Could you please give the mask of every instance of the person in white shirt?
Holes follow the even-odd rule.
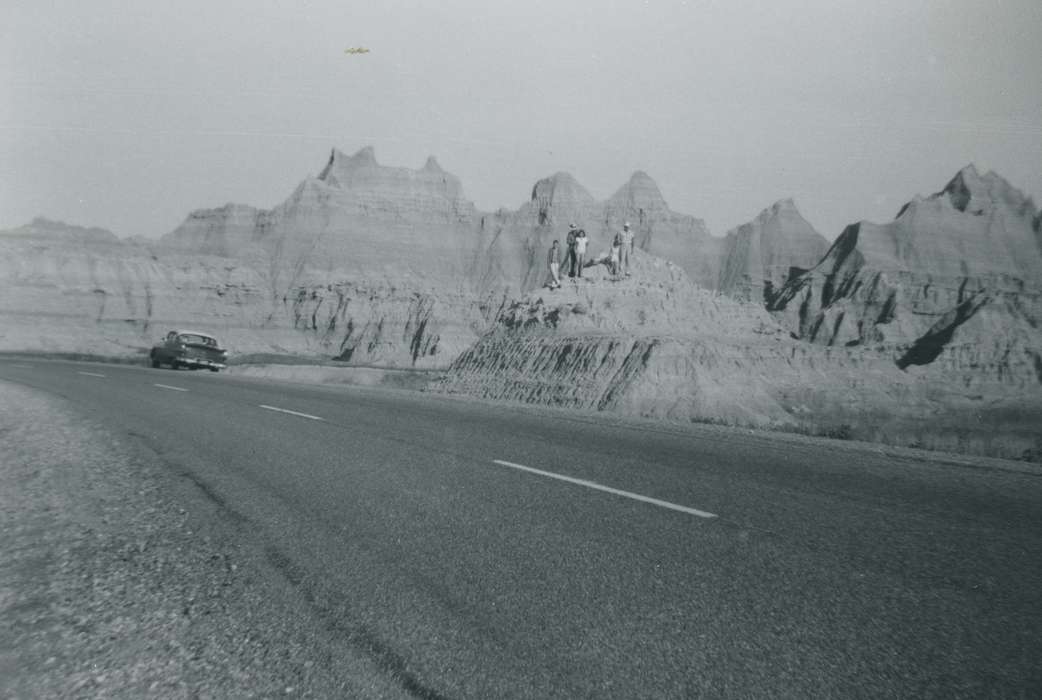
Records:
[[[620,274],[620,263],[622,243],[622,233],[616,233],[612,241],[610,252],[610,269],[613,281],[618,281]]]
[[[631,276],[630,265],[630,257],[634,243],[634,235],[630,228],[629,222],[625,222],[621,234],[622,238],[620,266],[624,271],[626,276]]]
[[[584,229],[579,229],[576,234],[575,244],[576,272],[577,276],[581,278],[583,269],[588,242],[588,238]]]

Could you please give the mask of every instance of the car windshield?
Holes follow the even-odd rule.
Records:
[[[214,338],[206,336],[194,334],[181,334],[178,338],[179,342],[187,344],[198,344],[216,347],[217,343]]]

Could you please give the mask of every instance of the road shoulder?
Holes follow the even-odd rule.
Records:
[[[115,697],[171,696],[212,697],[240,696],[393,697],[401,693],[369,660],[332,640],[298,593],[260,558],[242,531],[249,526],[226,516],[198,486],[140,447],[131,436],[115,434],[76,412],[69,404],[18,385],[0,382],[0,573],[0,697],[110,696]]]

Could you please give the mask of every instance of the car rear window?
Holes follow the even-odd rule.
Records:
[[[199,344],[216,347],[217,343],[214,338],[206,336],[191,334],[181,334],[179,337],[179,341],[183,343]]]

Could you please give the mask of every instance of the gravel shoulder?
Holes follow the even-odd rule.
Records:
[[[140,445],[132,436],[113,434],[60,400],[0,381],[0,624],[0,697],[399,697],[403,689],[365,651],[330,633],[299,592],[263,556],[263,543],[251,541],[248,523],[235,519],[188,477]]]

